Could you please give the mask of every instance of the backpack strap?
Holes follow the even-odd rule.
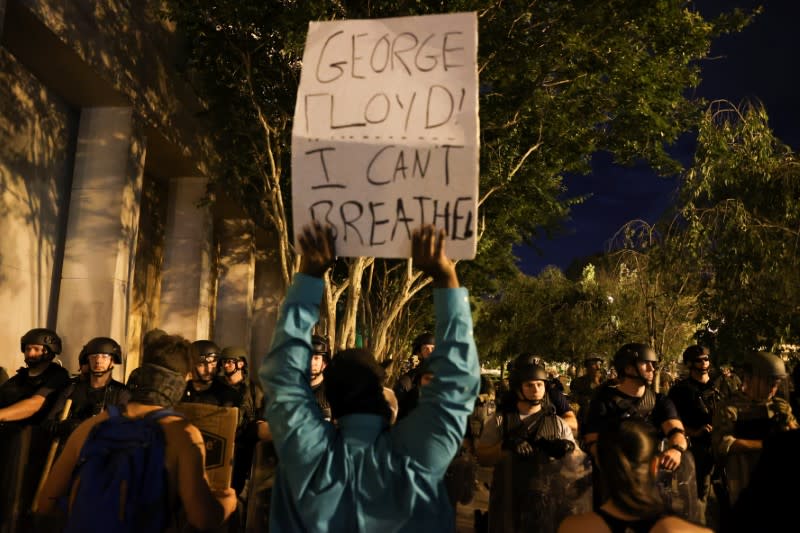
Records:
[[[151,412],[143,417],[152,420],[157,421],[168,416],[175,416],[184,419],[186,418],[185,415],[170,408],[163,408]]]

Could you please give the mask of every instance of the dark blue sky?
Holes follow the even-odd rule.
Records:
[[[738,104],[745,99],[761,101],[766,106],[772,128],[782,140],[796,150],[800,147],[800,110],[797,102],[800,35],[797,26],[800,15],[800,2],[793,0],[754,1],[736,0],[704,0],[695,3],[706,17],[735,6],[750,8],[760,4],[764,6],[763,12],[741,33],[720,38],[712,47],[711,56],[718,58],[702,63],[702,81],[696,93],[709,100],[726,99]],[[592,197],[572,209],[572,218],[564,226],[563,235],[553,239],[536,241],[539,251],[528,247],[517,247],[520,268],[527,274],[536,275],[546,266],[553,265],[565,269],[576,259],[607,250],[608,242],[624,223],[634,219],[644,219],[652,224],[669,207],[678,184],[678,178],[661,178],[644,166],[631,168],[614,166],[608,154],[598,154],[593,161],[593,173],[586,176],[568,176],[566,182],[570,196],[592,193]],[[686,165],[690,162],[692,143],[689,138],[672,150]]]

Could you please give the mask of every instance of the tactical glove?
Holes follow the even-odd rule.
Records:
[[[549,456],[557,459],[561,459],[568,453],[572,452],[575,448],[575,444],[571,441],[564,439],[555,439],[551,440],[543,439],[537,439],[535,443],[536,447],[540,449]]]
[[[515,453],[520,456],[527,457],[533,454],[534,450],[530,443],[525,440],[520,440],[516,444],[514,448]]]

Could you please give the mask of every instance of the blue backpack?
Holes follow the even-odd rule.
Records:
[[[168,482],[165,465],[165,436],[158,420],[167,416],[184,416],[170,409],[161,409],[135,419],[122,416],[117,406],[108,406],[109,419],[95,426],[84,443],[72,478],[68,516],[65,533],[112,532],[160,532],[168,525],[169,507]]]

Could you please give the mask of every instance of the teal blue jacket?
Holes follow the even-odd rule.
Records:
[[[443,481],[445,471],[459,448],[479,389],[479,367],[466,288],[434,290],[436,348],[430,356],[430,368],[435,377],[425,389],[415,410],[391,429],[380,415],[354,414],[341,417],[336,426],[324,420],[309,384],[312,328],[318,320],[324,282],[317,278],[297,273],[282,306],[270,352],[262,363],[259,374],[264,386],[266,401],[266,418],[270,426],[279,460],[273,491],[270,515],[270,532],[344,532],[384,533],[410,531],[417,533],[454,531],[455,521]]]

